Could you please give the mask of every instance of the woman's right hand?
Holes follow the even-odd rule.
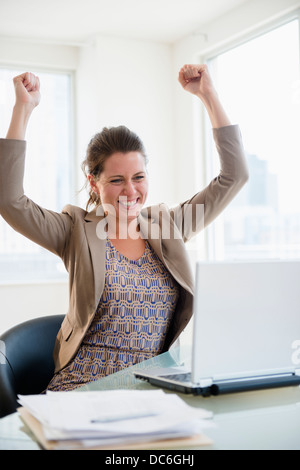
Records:
[[[40,83],[39,78],[32,73],[27,72],[17,76],[13,80],[15,89],[16,99],[16,105],[29,105],[32,109],[36,107],[39,103],[41,98],[40,89]]]
[[[40,82],[38,77],[31,73],[27,72],[15,77],[13,80],[15,89],[16,100],[6,138],[11,139],[24,140],[25,138],[26,130],[29,119],[34,108],[39,104],[41,96],[40,93]]]

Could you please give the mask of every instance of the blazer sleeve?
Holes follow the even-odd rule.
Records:
[[[35,203],[24,194],[23,184],[25,163],[26,145],[26,141],[7,139],[0,139],[0,214],[11,227],[34,242],[54,253],[62,258],[72,227],[72,218],[66,213],[57,213],[43,208]]]
[[[179,205],[173,211],[175,223],[182,234],[184,241],[188,241],[191,237],[199,232],[214,220],[234,198],[248,180],[249,176],[241,134],[239,126],[234,125],[213,129],[213,135],[220,162],[220,173],[205,188],[190,199]]]

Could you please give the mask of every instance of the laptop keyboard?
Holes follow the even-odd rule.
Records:
[[[181,373],[165,375],[161,376],[161,378],[166,378],[169,380],[171,380],[181,382],[191,382],[191,372],[186,372],[188,373]]]

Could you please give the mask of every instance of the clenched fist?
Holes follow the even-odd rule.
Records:
[[[40,83],[39,78],[32,73],[27,72],[17,76],[13,80],[15,89],[16,99],[16,103],[17,105],[21,104],[30,105],[34,108],[39,104],[41,96],[40,93]]]
[[[215,92],[214,86],[211,78],[209,72],[207,65],[185,65],[180,69],[178,78],[179,82],[185,90],[197,96],[202,99],[204,99],[211,94]]]

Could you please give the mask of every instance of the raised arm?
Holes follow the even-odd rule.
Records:
[[[36,243],[60,256],[63,256],[70,232],[72,228],[72,219],[65,213],[59,214],[41,207],[30,199],[24,194],[23,184],[26,148],[25,134],[29,119],[34,108],[40,103],[40,85],[38,77],[30,73],[25,73],[14,78],[16,99],[9,128],[6,139],[0,139],[0,214],[11,227]]]
[[[26,72],[14,78],[14,83],[16,99],[9,128],[6,137],[7,139],[24,140],[29,119],[34,108],[39,104],[41,95],[40,94],[40,82],[38,77],[31,73]]]
[[[203,65],[186,65],[181,68],[178,78],[179,82],[184,89],[201,99],[207,111],[213,128],[218,128],[232,125],[222,105],[210,75],[207,65]]]
[[[199,224],[194,219],[192,224],[185,220],[185,240],[189,239],[204,227],[211,223],[226,207],[234,198],[247,181],[249,176],[240,129],[237,125],[232,125],[222,105],[209,73],[207,65],[185,65],[180,69],[178,80],[182,87],[189,92],[201,99],[208,113],[213,129],[213,135],[220,162],[220,173],[201,191],[181,205],[178,205],[174,213],[175,219],[181,222],[183,209],[191,208],[194,206],[201,205],[204,211],[204,220],[199,217]],[[191,210],[185,213],[191,214]]]

